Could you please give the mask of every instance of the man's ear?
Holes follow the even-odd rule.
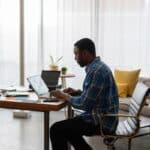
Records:
[[[87,50],[83,50],[82,53],[85,57],[86,56],[89,54]]]

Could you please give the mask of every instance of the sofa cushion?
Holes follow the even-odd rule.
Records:
[[[128,111],[130,102],[132,98],[133,97],[127,97],[123,98],[121,96],[119,99],[119,106],[120,110],[127,111]]]
[[[131,96],[132,96],[133,92],[138,81],[140,70],[141,69],[133,70],[121,70],[115,69],[114,74],[115,80],[117,84],[120,83],[126,83],[128,86],[128,94],[126,95]],[[119,90],[119,87],[118,88]]]
[[[147,106],[145,105],[142,110],[141,114],[144,116],[150,117],[150,105]]]
[[[141,77],[140,76],[139,81],[142,82],[149,87],[150,87],[150,78],[148,77]]]
[[[118,91],[119,98],[120,97],[127,97],[128,91],[128,84],[126,83],[117,83]]]

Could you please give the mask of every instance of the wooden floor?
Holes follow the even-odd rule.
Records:
[[[13,115],[12,110],[2,109],[0,109],[0,150],[43,150],[43,113],[37,112],[31,112],[31,118],[27,119],[22,119],[14,118]],[[150,148],[150,136],[144,136],[146,137],[141,137],[133,140],[133,145],[132,150],[149,150]],[[87,140],[93,148],[93,150],[106,150],[106,148],[102,141],[102,138],[98,137],[94,137],[86,138]],[[61,112],[51,112],[50,118],[50,122],[53,123],[54,122],[65,118],[65,115],[63,111],[59,111]],[[119,140],[117,143],[117,150],[127,150],[127,141],[125,140]]]

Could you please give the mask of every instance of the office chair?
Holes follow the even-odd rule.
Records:
[[[128,140],[128,150],[131,150],[132,139],[138,137],[150,134],[150,124],[146,125],[143,125],[141,121],[140,123],[140,117],[141,111],[144,105],[145,105],[145,101],[147,96],[150,92],[150,88],[149,88],[145,85],[142,83],[138,82],[136,86],[132,97],[133,97],[129,105],[129,113],[127,114],[105,114],[103,117],[104,120],[107,117],[113,117],[115,116],[127,118],[125,120],[121,121],[120,120],[114,135],[105,135],[102,130],[103,126],[103,124],[101,125],[100,130],[101,136],[104,138],[103,141],[107,146],[107,149],[110,150],[115,150],[115,143],[118,139],[123,138],[127,138]]]

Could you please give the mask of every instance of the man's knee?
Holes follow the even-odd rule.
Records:
[[[64,131],[64,127],[62,122],[60,121],[61,122],[57,122],[53,124],[50,128],[50,136],[54,136],[53,135],[55,136],[59,134],[62,134]]]
[[[58,123],[54,123],[50,128],[50,136],[56,135],[57,132],[58,134]]]

